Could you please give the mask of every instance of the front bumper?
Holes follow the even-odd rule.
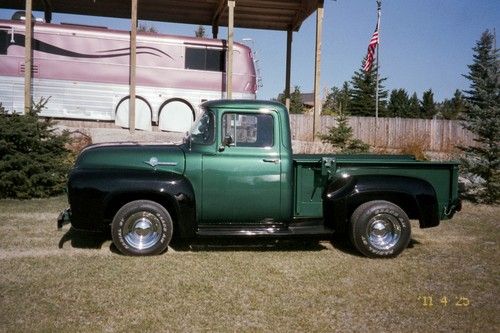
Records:
[[[57,229],[61,229],[64,225],[69,224],[70,224],[71,220],[71,212],[70,208],[67,208],[59,214],[59,216],[57,220]]]

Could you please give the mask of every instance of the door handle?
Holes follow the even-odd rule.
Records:
[[[269,159],[265,158],[264,160],[263,158],[263,162],[278,164],[281,161],[278,159]]]

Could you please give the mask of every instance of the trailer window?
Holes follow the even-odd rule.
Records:
[[[7,51],[10,41],[8,34],[8,32],[4,30],[0,30],[0,54],[7,54]]]
[[[225,68],[225,59],[223,50],[210,49],[204,48],[200,48],[186,47],[185,62],[185,68],[188,69],[204,70],[211,71],[218,71],[222,72]]]

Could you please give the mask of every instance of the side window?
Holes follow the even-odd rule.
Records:
[[[272,147],[274,144],[274,120],[272,115],[268,114],[248,114],[224,113],[222,121],[222,137],[226,144],[229,142],[231,146],[242,147]]]
[[[185,69],[191,69],[223,72],[225,69],[225,59],[223,50],[189,47],[185,47]]]

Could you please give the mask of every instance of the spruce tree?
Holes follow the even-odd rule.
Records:
[[[477,145],[469,147],[461,147],[465,154],[464,165],[466,170],[484,180],[484,190],[477,193],[474,199],[488,203],[498,202],[500,192],[499,149],[500,109],[499,111],[500,93],[499,84],[500,80],[498,68],[499,67],[498,50],[494,48],[494,42],[495,36],[487,29],[473,48],[473,63],[468,65],[469,73],[463,76],[470,81],[470,89],[465,91],[465,98],[466,110],[461,118],[465,128],[475,134]]]
[[[290,104],[289,113],[296,114],[300,114],[304,112],[304,105],[302,99],[302,95],[299,86],[295,86],[293,92],[291,92],[290,97]],[[282,95],[281,93],[278,98],[278,99],[280,103],[285,104],[285,95],[284,91]]]
[[[352,129],[348,123],[349,118],[347,113],[341,108],[337,116],[337,125],[330,128],[328,134],[320,134],[319,136],[324,143],[328,143],[335,147],[339,148],[341,153],[361,153],[369,151],[370,146],[362,141],[353,137]]]
[[[352,89],[350,91],[351,94],[349,112],[355,116],[365,116],[374,117],[375,115],[376,77],[377,69],[375,65],[371,71],[364,71],[362,68],[355,72],[351,80]],[[387,78],[379,78],[379,116],[385,116],[385,111],[387,92],[382,84]]]
[[[395,89],[391,91],[389,102],[387,106],[387,116],[392,117],[405,117],[408,112],[410,102],[408,94],[405,89]]]
[[[341,88],[332,87],[330,91],[327,95],[323,104],[322,111],[323,114],[339,114],[341,111],[341,109],[348,110],[349,106],[350,90],[349,84],[346,80]]]
[[[0,106],[0,198],[8,198],[27,199],[37,197],[46,197],[62,193],[65,187],[67,174],[70,164],[68,152],[65,146],[69,140],[68,133],[58,134],[53,130],[53,122],[47,119],[43,120],[39,119],[38,113],[44,106],[47,100],[43,100],[34,104],[32,109],[24,115],[16,114],[9,114],[4,108]]]
[[[207,35],[206,34],[204,26],[200,25],[199,25],[197,29],[195,31],[195,37],[199,38],[203,38]]]
[[[443,102],[438,105],[438,113],[442,118],[447,119],[458,119],[459,115],[465,111],[465,107],[464,100],[463,96],[460,90],[457,89],[454,94],[453,98],[449,99],[445,99]]]
[[[434,94],[431,88],[423,93],[421,104],[421,115],[425,118],[432,119],[436,113],[437,111],[436,104],[434,101]]]
[[[416,92],[414,92],[412,96],[409,100],[408,110],[405,116],[405,117],[412,118],[419,118],[420,116],[420,101],[418,97]]]

